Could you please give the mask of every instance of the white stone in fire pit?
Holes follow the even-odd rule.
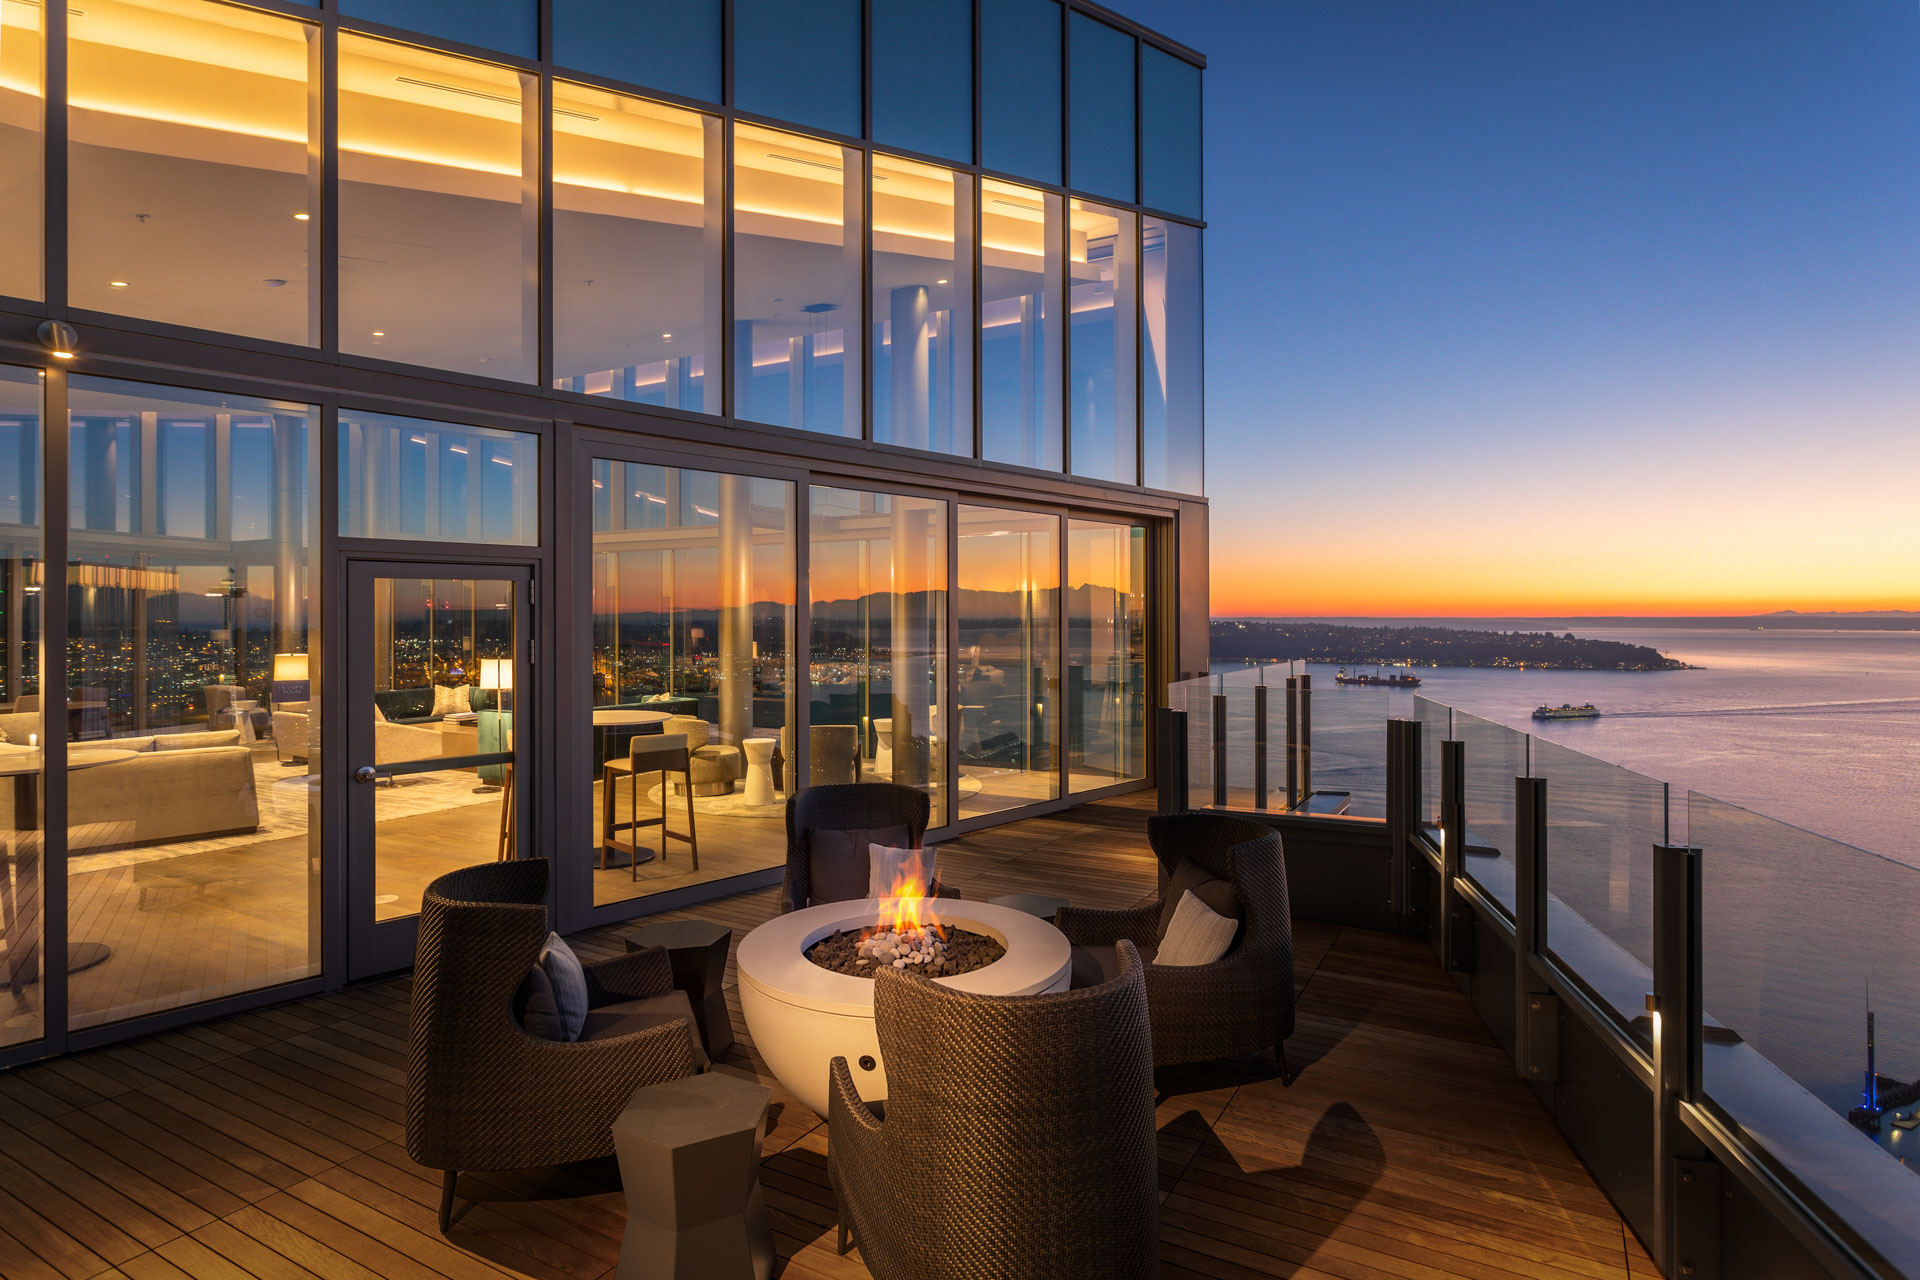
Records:
[[[830,1060],[845,1056],[864,1099],[885,1099],[888,1090],[874,1027],[872,979],[837,973],[814,964],[804,954],[815,942],[839,930],[871,928],[883,916],[891,918],[894,900],[867,899],[823,904],[774,918],[750,932],[738,947],[737,964],[743,1011],[751,1038],[766,1063],[786,1089],[821,1116],[827,1115]],[[1049,922],[1015,910],[986,903],[942,898],[924,901],[922,917],[992,937],[1006,948],[1006,956],[978,970],[934,980],[960,991],[993,995],[1017,995],[1066,990],[1070,979],[1070,948],[1065,936]],[[862,1068],[862,1057],[872,1059],[872,1069]]]

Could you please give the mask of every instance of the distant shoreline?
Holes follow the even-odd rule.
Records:
[[[1448,667],[1653,672],[1691,669],[1690,664],[1668,657],[1648,646],[1610,640],[1577,637],[1570,632],[1473,630],[1439,626],[1358,626],[1299,620],[1213,619],[1210,628],[1210,655],[1213,661],[1307,661],[1355,666]]]
[[[1412,615],[1216,615],[1212,621],[1335,625],[1365,628],[1436,627],[1459,630],[1499,630],[1510,629],[1560,631],[1581,628],[1872,631],[1920,631],[1920,611],[1886,611],[1851,613],[1797,612],[1792,610],[1752,615],[1504,615],[1477,617],[1455,617]]]

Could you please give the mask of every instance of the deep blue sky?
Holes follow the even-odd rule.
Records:
[[[1487,613],[1920,606],[1920,5],[1911,0],[1515,0],[1301,0],[1262,4],[1121,0],[1123,12],[1206,53],[1208,491],[1215,507],[1215,612]]]

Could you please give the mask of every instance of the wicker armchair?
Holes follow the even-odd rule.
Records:
[[[787,864],[781,899],[781,912],[797,910],[819,902],[866,898],[869,862],[867,845],[873,843],[920,848],[930,815],[930,799],[924,791],[898,784],[874,782],[815,786],[788,797],[786,808]],[[940,884],[937,875],[932,888],[933,896],[960,897]],[[819,839],[815,833],[834,833],[834,839]]]
[[[1155,1066],[1214,1060],[1274,1048],[1287,1079],[1284,1043],[1295,1023],[1291,922],[1281,841],[1277,831],[1251,820],[1216,814],[1182,813],[1149,818],[1149,841],[1159,861],[1170,875],[1184,858],[1212,877],[1232,884],[1244,917],[1238,940],[1218,962],[1202,966],[1162,966],[1151,963],[1166,900],[1118,911],[1065,907],[1056,913],[1055,923],[1078,950],[1112,949],[1122,939],[1132,942],[1146,960],[1146,985],[1152,1017]],[[1100,968],[1111,968],[1110,955],[1100,954]]]
[[[944,1277],[1050,1280],[1068,1276],[1105,1280],[1158,1276],[1159,1203],[1151,1037],[1143,967],[1131,945],[1121,944],[1118,976],[1095,988],[1035,996],[993,997],[968,994],[888,969],[875,976],[875,1020],[890,1092],[882,1110],[864,1103],[844,1056],[831,1062],[829,1179],[839,1205],[839,1249],[846,1253],[849,1230],[876,1280],[940,1280]]]
[[[586,967],[590,1010],[581,1042],[552,1042],[526,1034],[518,1020],[521,987],[547,936],[548,862],[539,859],[482,864],[434,879],[424,893],[414,974],[407,1061],[406,1146],[412,1160],[444,1172],[440,1230],[449,1228],[458,1171],[528,1168],[612,1155],[610,1127],[637,1086],[690,1076],[697,1070],[689,1005],[683,1017],[671,1016],[687,998],[674,990],[667,954],[656,947]]]

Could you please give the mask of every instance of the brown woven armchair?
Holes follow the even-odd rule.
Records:
[[[869,881],[869,844],[877,843],[902,848],[920,848],[929,819],[929,795],[917,788],[886,782],[817,785],[788,797],[786,809],[787,861],[781,900],[782,913],[818,903],[866,898]],[[957,897],[962,896],[940,884],[936,875],[932,890],[934,896]]]
[[[829,1113],[829,1178],[839,1204],[839,1248],[845,1254],[849,1230],[876,1280],[994,1277],[998,1280],[1117,1280],[1158,1276],[1158,1183],[1151,1040],[1143,967],[1132,947],[1122,942],[1118,975],[1098,987],[1036,996],[994,997],[968,994],[887,968],[875,976],[875,1026],[886,1065],[889,1095],[883,1107],[862,1101],[845,1057],[832,1060]]]
[[[637,1086],[690,1076],[697,1070],[689,1006],[683,1018],[670,1016],[687,998],[674,990],[667,954],[656,947],[586,967],[590,1013],[580,1042],[557,1042],[530,1036],[519,1023],[520,989],[549,932],[546,904],[549,863],[534,859],[478,865],[439,876],[425,890],[419,928],[408,1042],[406,1134],[407,1153],[419,1164],[444,1171],[440,1229],[448,1230],[458,1171],[528,1168],[612,1155],[611,1125]]]
[[[1218,962],[1201,966],[1164,966],[1152,964],[1167,899],[1119,911],[1065,907],[1056,913],[1055,923],[1076,947],[1076,962],[1089,953],[1102,971],[1112,969],[1112,948],[1122,938],[1135,944],[1144,959],[1156,1067],[1212,1060],[1274,1048],[1288,1084],[1284,1043],[1295,1023],[1291,922],[1280,834],[1260,823],[1227,815],[1188,812],[1149,818],[1149,842],[1171,878],[1184,859],[1213,879],[1230,883],[1243,918],[1236,942]]]

